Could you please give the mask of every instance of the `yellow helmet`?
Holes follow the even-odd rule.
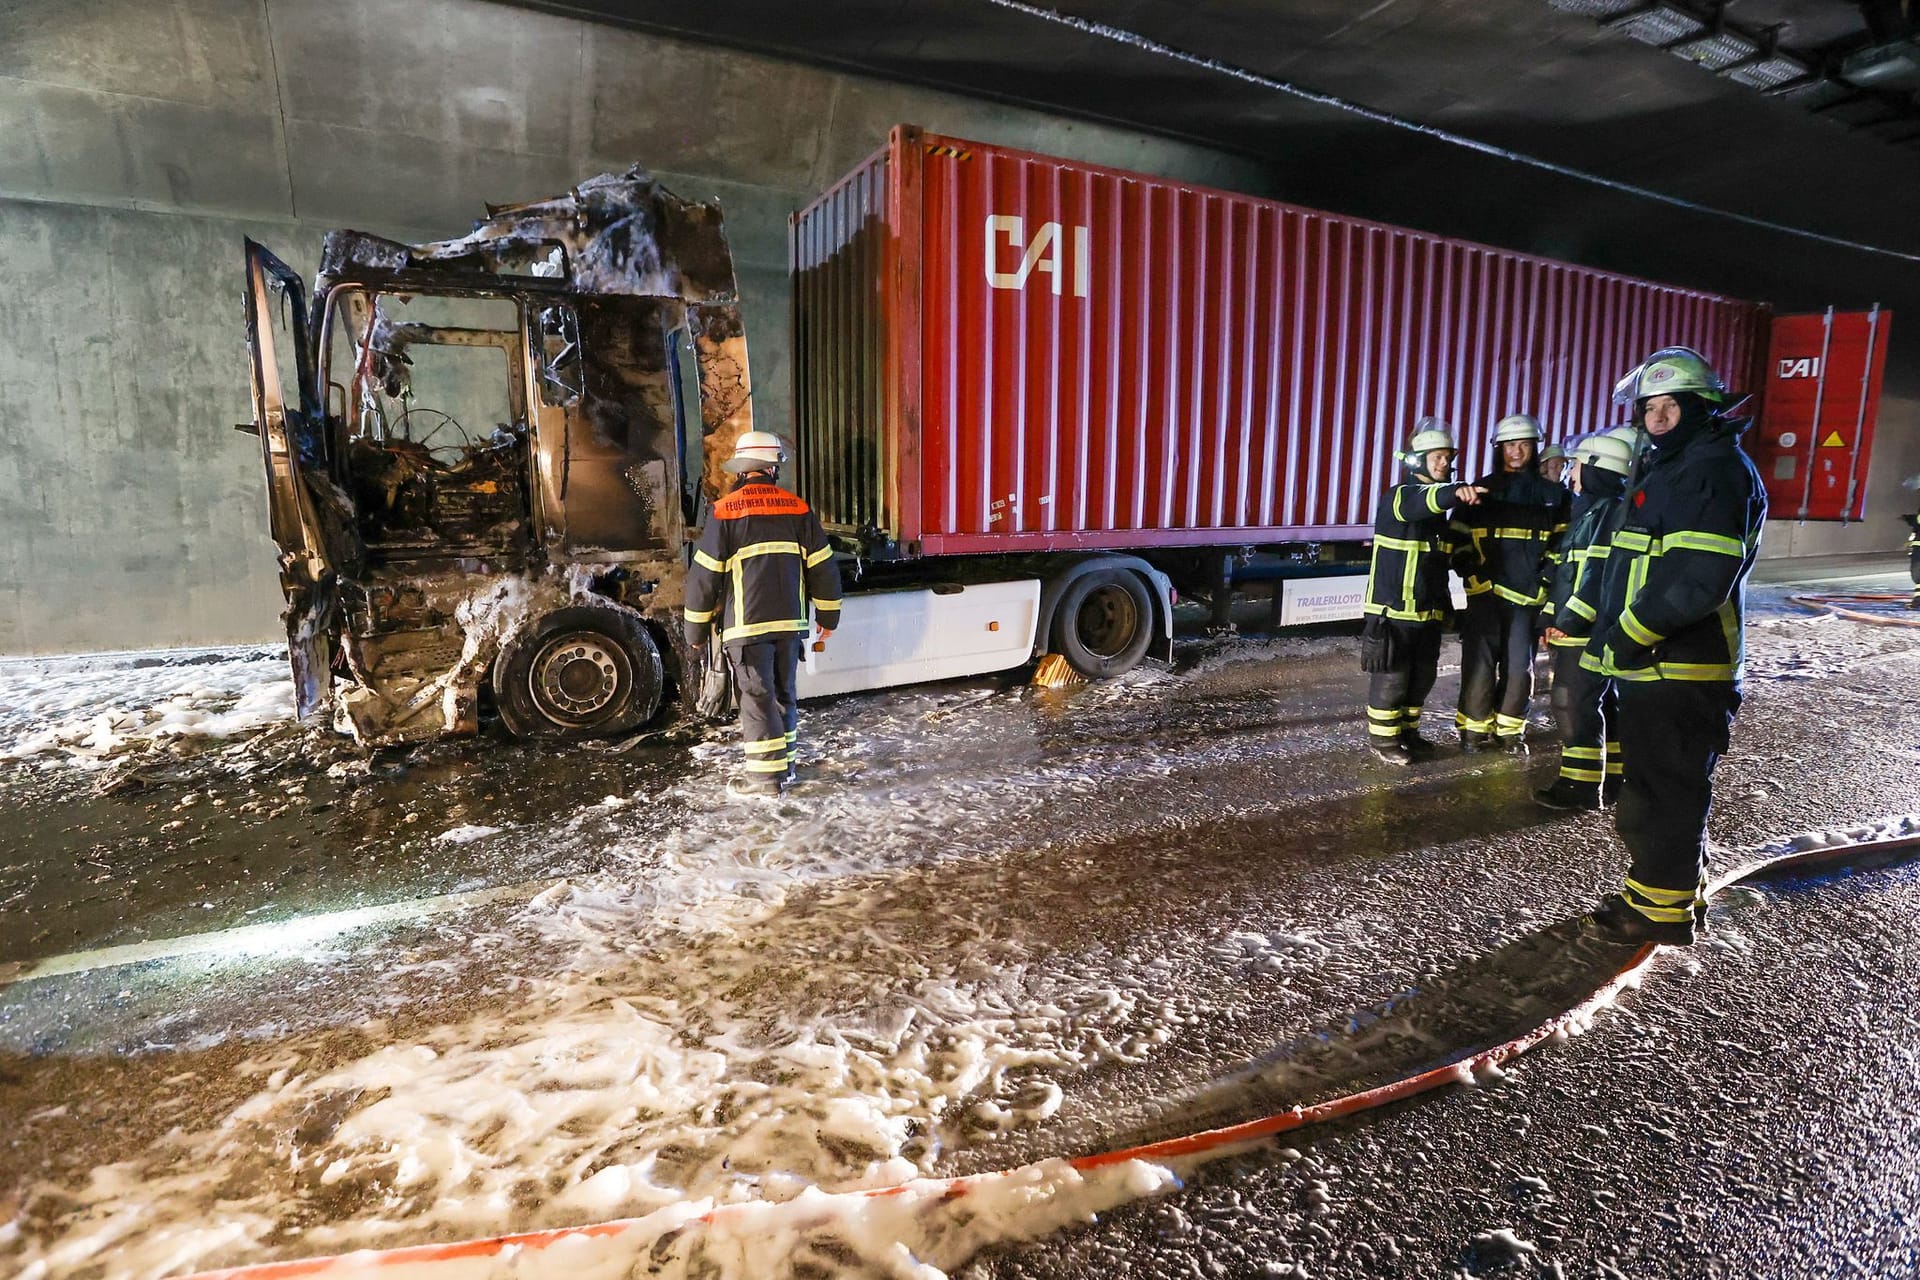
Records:
[[[1629,404],[1657,395],[1691,393],[1716,403],[1724,403],[1728,398],[1728,387],[1704,357],[1692,349],[1683,347],[1667,347],[1656,351],[1615,385],[1613,396],[1614,404]]]

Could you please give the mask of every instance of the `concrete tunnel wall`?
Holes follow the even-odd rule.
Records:
[[[231,429],[248,418],[239,241],[253,235],[310,277],[324,231],[347,225],[411,241],[463,233],[485,204],[553,195],[585,176],[642,162],[685,197],[718,197],[726,209],[748,313],[757,414],[776,430],[789,424],[785,218],[877,145],[898,122],[1260,194],[1284,195],[1272,170],[1235,157],[1138,133],[470,0],[182,0],[163,7],[122,0],[15,0],[0,38],[0,352],[0,654],[272,640],[280,607],[256,441]],[[1770,553],[1894,547],[1898,529],[1882,529],[1913,456],[1879,458],[1868,527],[1811,526],[1771,541]],[[1887,454],[1913,454],[1910,430]]]
[[[786,217],[906,123],[1239,189],[1262,190],[1263,174],[1248,162],[1157,138],[472,0],[185,0],[159,7],[132,0],[17,0],[0,21],[0,370],[0,653],[74,651],[274,639],[280,603],[257,442],[231,428],[250,418],[242,321],[241,237],[260,239],[310,278],[324,231],[347,225],[411,241],[461,234],[493,203],[549,196],[592,174],[643,163],[682,196],[723,201],[746,302],[757,413],[774,429],[788,430]]]

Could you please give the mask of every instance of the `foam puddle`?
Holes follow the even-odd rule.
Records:
[[[1056,1076],[1141,1058],[1166,1036],[1166,1010],[1145,994],[1164,974],[1100,956],[1074,966],[1003,939],[987,954],[927,945],[905,918],[922,907],[873,890],[919,853],[885,797],[838,794],[810,810],[740,804],[699,815],[691,826],[625,850],[640,873],[556,886],[466,943],[471,954],[545,954],[560,977],[503,977],[511,991],[482,1012],[345,1059],[324,1037],[290,1041],[241,1066],[252,1096],[209,1122],[174,1129],[135,1159],[97,1169],[81,1188],[36,1188],[8,1233],[23,1277],[150,1277],[271,1257],[306,1257],[627,1217],[649,1224],[555,1265],[619,1267],[715,1207],[743,1207],[663,1246],[671,1274],[758,1275],[817,1253],[843,1270],[930,1276],[989,1241],[1036,1236],[1160,1185],[1171,1175],[1142,1169],[1083,1177],[1062,1165],[1038,1165],[950,1208],[932,1188],[868,1198],[860,1190],[907,1183],[938,1168],[944,1153],[1052,1120],[1062,1100]],[[408,964],[382,965],[385,981],[403,980]]]
[[[228,741],[294,720],[294,691],[283,651],[250,648],[172,651],[159,654],[84,655],[0,660],[0,761],[43,758],[45,763],[96,769],[135,750],[183,740]]]

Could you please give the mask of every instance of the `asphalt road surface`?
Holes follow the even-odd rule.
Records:
[[[211,654],[92,665],[0,664],[0,731],[0,742],[55,744],[0,764],[0,1269],[29,1276],[140,1276],[764,1200],[1021,1165],[1260,1113],[1451,1056],[1577,989],[1605,966],[1558,927],[1616,884],[1625,862],[1605,816],[1558,814],[1530,802],[1558,761],[1544,722],[1526,756],[1462,756],[1450,744],[1451,674],[1428,702],[1437,759],[1395,771],[1367,755],[1352,633],[1182,640],[1174,664],[1063,692],[986,680],[841,699],[804,709],[802,785],[776,803],[726,795],[727,736],[554,749],[484,739],[372,754],[277,721],[241,727],[211,719],[282,678],[271,652]],[[1512,1275],[1671,1277],[1910,1276],[1920,1269],[1919,868],[1897,867],[1742,887],[1717,899],[1707,941],[1670,952],[1582,1037],[1540,1048],[1501,1074],[1176,1172],[1179,1186],[1095,1197],[1062,1218],[1007,1208],[974,1222],[929,1209],[903,1262],[899,1226],[837,1202],[748,1246],[662,1233],[651,1263],[663,1274],[917,1275],[908,1263],[974,1277]],[[1746,701],[1719,776],[1712,834],[1722,866],[1782,837],[1920,812],[1920,630],[1812,616],[1756,591]],[[141,735],[169,714],[189,732]]]

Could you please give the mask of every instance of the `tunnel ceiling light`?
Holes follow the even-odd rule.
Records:
[[[1664,49],[1672,48],[1708,32],[1707,24],[1691,14],[1663,5],[1636,9],[1605,20],[1602,24],[1638,41]]]
[[[1734,81],[1755,89],[1773,90],[1800,80],[1806,88],[1817,82],[1817,78],[1812,76],[1809,67],[1796,59],[1784,55],[1776,54],[1730,70],[1727,76]]]
[[[1600,19],[1606,19],[1634,10],[1648,7],[1644,0],[1549,0],[1550,7],[1563,12]]]
[[[1854,129],[1899,123],[1911,126],[1911,131],[1887,139],[1906,146],[1920,140],[1920,37],[1882,41],[1863,48],[1864,30],[1814,47],[1783,49],[1779,43],[1789,24],[1753,25],[1727,19],[1733,0],[1546,0],[1549,9],[1594,20],[1601,27],[1670,53],[1747,88],[1775,97],[1808,94],[1800,100],[1807,109]],[[1837,101],[1851,105],[1863,96],[1877,99],[1865,124],[1834,109]]]
[[[1752,60],[1761,53],[1760,44],[1737,31],[1706,32],[1698,36],[1687,38],[1670,47],[1671,51],[1716,73],[1740,63]]]

